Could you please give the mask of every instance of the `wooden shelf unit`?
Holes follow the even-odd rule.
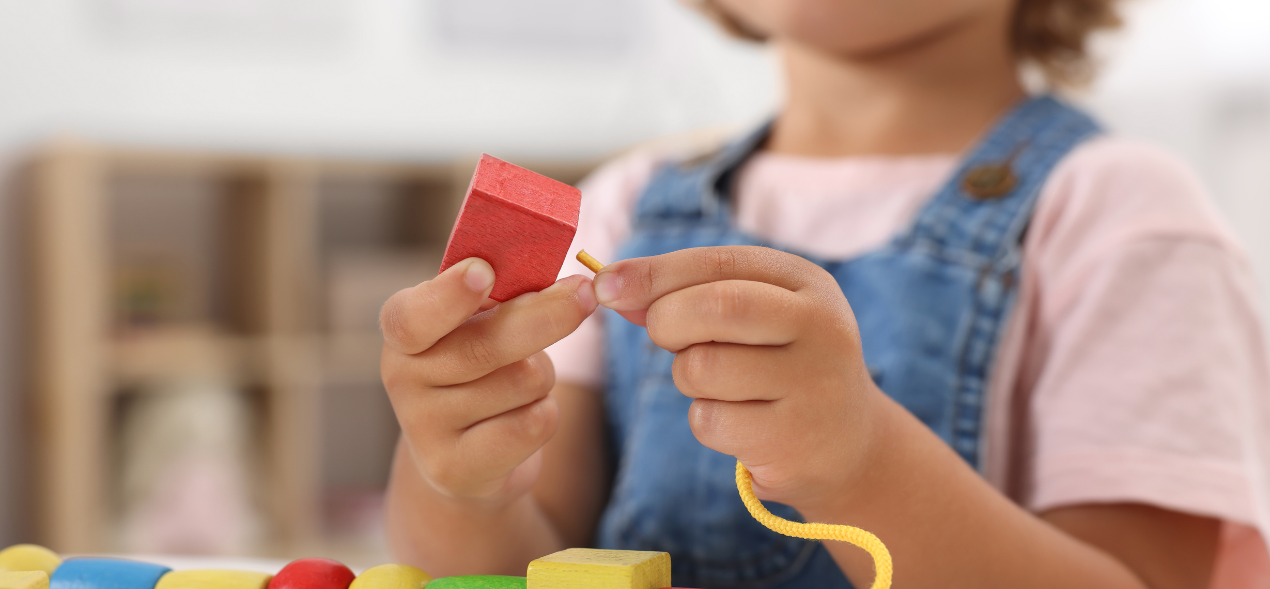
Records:
[[[310,426],[317,365],[311,346],[296,345],[308,331],[308,287],[313,281],[313,204],[308,186],[318,169],[309,162],[150,153],[64,142],[41,153],[32,162],[30,189],[34,318],[31,334],[35,345],[34,380],[39,458],[36,462],[38,539],[62,552],[90,552],[111,548],[106,533],[110,518],[110,400],[123,383],[212,371],[261,382],[270,414],[274,418],[267,428],[268,511],[273,535],[282,542],[312,533],[316,508],[314,459],[309,454],[318,433]],[[120,329],[113,310],[110,181],[121,174],[192,174],[223,180],[228,250],[226,263],[238,266],[226,334],[176,326],[144,330]]]

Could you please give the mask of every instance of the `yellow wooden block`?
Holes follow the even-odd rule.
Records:
[[[430,575],[420,569],[411,566],[398,564],[386,564],[371,568],[356,577],[348,589],[422,589],[433,579]]]
[[[271,574],[243,571],[202,569],[204,570],[186,570],[169,572],[159,579],[155,589],[265,589],[272,578]]]
[[[50,576],[61,563],[61,558],[54,552],[44,547],[32,544],[18,544],[0,551],[0,571],[42,571]]]
[[[628,551],[573,548],[539,558],[529,564],[527,572],[527,589],[661,589],[671,586],[670,559],[668,552]]]
[[[49,577],[47,573],[41,570],[34,571],[24,571],[20,572],[12,571],[8,571],[0,572],[0,589],[49,589]]]

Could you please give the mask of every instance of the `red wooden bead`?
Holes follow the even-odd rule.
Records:
[[[306,558],[293,561],[280,570],[269,583],[268,589],[348,589],[355,577],[354,573],[346,566],[336,561],[322,558]]]
[[[505,301],[524,293],[542,290],[554,282],[566,258],[577,227],[581,195],[576,188],[486,155],[482,154],[447,246],[441,271],[466,258],[479,257],[490,263],[497,279],[490,297],[498,301]]]

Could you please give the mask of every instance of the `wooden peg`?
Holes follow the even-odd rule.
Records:
[[[604,268],[604,264],[601,263],[592,256],[583,250],[579,250],[578,254],[576,255],[576,259],[593,272],[597,273]]]

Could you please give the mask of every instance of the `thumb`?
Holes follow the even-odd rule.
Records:
[[[482,307],[493,288],[495,280],[494,271],[488,263],[478,258],[469,258],[455,264],[433,279],[397,292],[385,304],[381,312],[380,325],[387,345],[405,354],[417,354],[426,350],[469,318]]]

